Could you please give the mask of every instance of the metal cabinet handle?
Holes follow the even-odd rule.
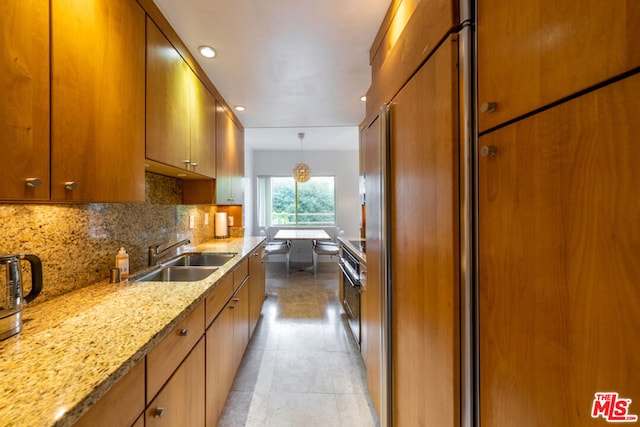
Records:
[[[181,328],[180,335],[183,336],[187,336],[188,332],[189,332],[187,328],[183,328],[182,330]]]
[[[153,417],[156,418],[160,418],[162,415],[165,409],[164,407],[157,407],[153,412]]]
[[[78,182],[69,181],[71,182],[66,182],[64,183],[65,189],[69,190],[73,190],[77,189],[78,184],[76,183]]]
[[[231,301],[238,302],[241,300],[239,298],[233,298],[233,300]]]
[[[38,187],[42,185],[42,183],[41,179],[37,178],[27,178],[25,181],[26,185],[33,188]]]
[[[489,113],[494,112],[497,110],[497,106],[498,106],[497,102],[486,102],[481,104],[480,111],[483,113]]]
[[[480,155],[484,157],[492,157],[496,155],[498,150],[499,149],[495,146],[482,146],[480,151]]]
[[[189,169],[188,168],[191,162],[190,160],[184,160],[181,162],[185,163],[185,169]]]

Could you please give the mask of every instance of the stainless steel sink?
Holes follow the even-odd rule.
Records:
[[[161,264],[164,266],[209,266],[220,267],[233,258],[237,254],[233,253],[187,253]]]
[[[148,282],[152,281],[169,282],[190,282],[202,280],[215,272],[219,267],[205,266],[165,266],[140,276],[130,279],[135,282]]]

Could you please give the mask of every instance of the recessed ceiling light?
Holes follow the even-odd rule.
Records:
[[[366,95],[362,96],[361,96],[360,100],[364,102],[366,101]]]
[[[234,106],[234,108],[235,110],[240,112],[245,111],[245,107],[241,105],[238,105]]]
[[[216,50],[209,46],[203,45],[198,48],[201,55],[208,58],[214,58],[216,55]]]

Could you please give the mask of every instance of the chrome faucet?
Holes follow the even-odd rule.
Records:
[[[178,242],[166,248],[161,251],[158,251],[158,248],[164,244],[153,245],[149,247],[149,266],[153,266],[158,263],[159,259],[163,257],[171,251],[180,246],[191,243],[191,239],[185,239]]]

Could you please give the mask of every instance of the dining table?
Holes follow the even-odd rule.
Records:
[[[331,241],[331,236],[323,229],[295,229],[282,229],[278,230],[274,237],[274,240],[293,241],[300,241],[304,240],[317,241]],[[299,270],[304,271],[313,266],[315,272],[315,266],[313,263],[313,251],[311,254],[311,265]],[[313,242],[312,244],[312,252],[313,250]]]

